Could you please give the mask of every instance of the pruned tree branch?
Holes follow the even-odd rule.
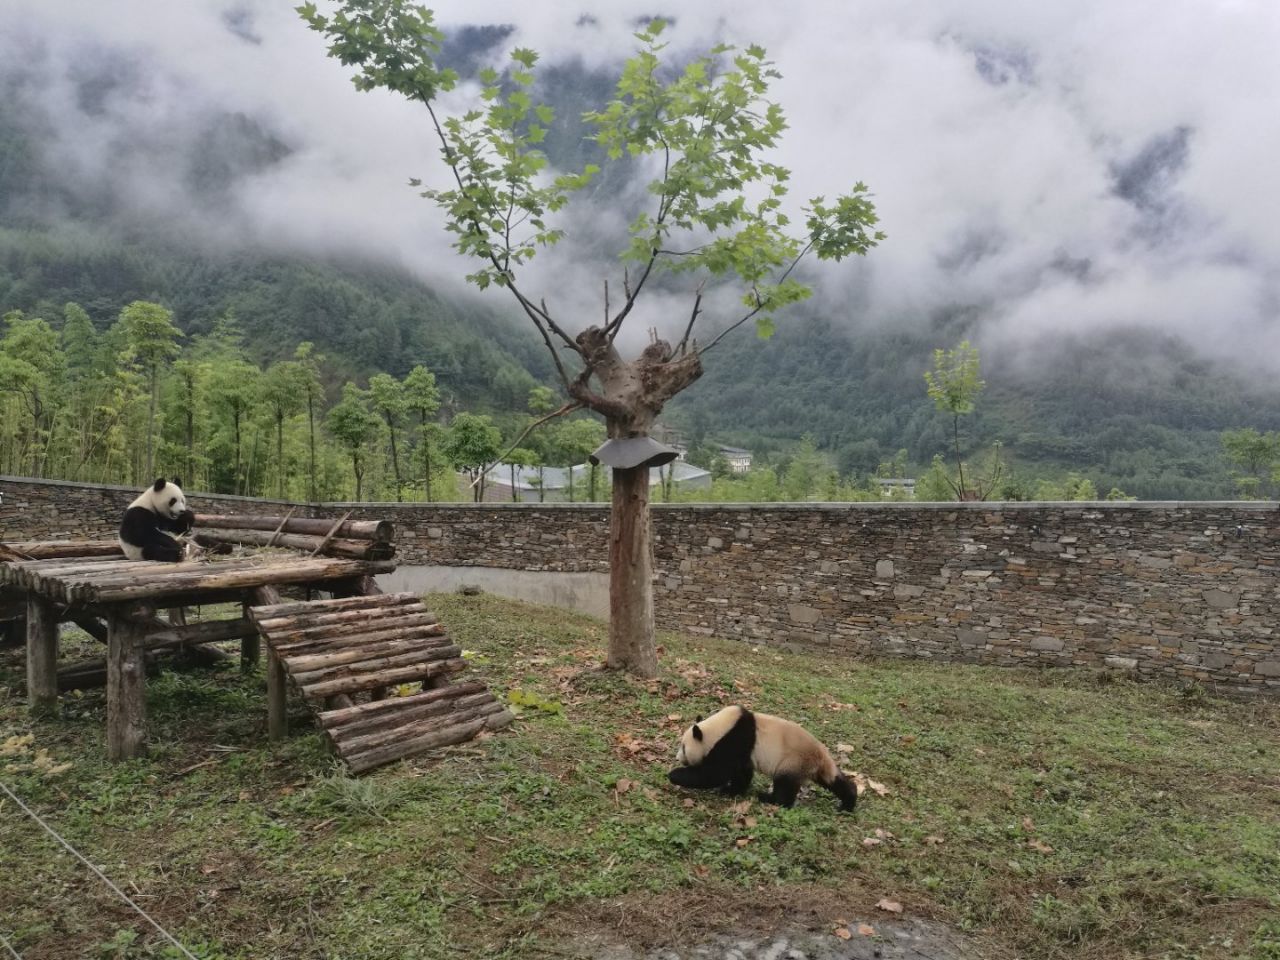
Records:
[[[689,321],[683,335],[676,348],[677,352],[682,355],[686,352],[686,348],[695,322],[701,311],[700,306],[703,294],[705,283],[705,279],[697,286],[695,300]]]
[[[753,318],[768,306],[768,301],[760,298],[757,292],[755,308],[729,326],[713,339],[707,346],[700,349],[699,353],[704,354],[722,340],[726,336],[744,323]],[[809,253],[813,246],[813,242],[811,239],[797,255],[778,279],[779,284],[786,280],[803,258]]]
[[[503,462],[504,458],[519,446],[526,436],[539,426],[548,421],[583,407],[582,403],[575,400],[567,403],[558,409],[529,424],[517,437],[506,450],[501,453],[496,459],[487,465],[483,465],[470,487],[474,488],[483,476],[496,465]]]

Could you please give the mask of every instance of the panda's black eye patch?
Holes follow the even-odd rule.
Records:
[[[169,501],[169,505],[171,506],[176,503],[177,498],[175,497],[171,497]]]

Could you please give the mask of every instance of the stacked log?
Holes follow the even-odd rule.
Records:
[[[326,709],[319,715],[337,753],[355,773],[438,747],[471,739],[484,728],[495,729],[511,722],[511,714],[481,683],[440,684],[466,667],[460,649],[447,636],[437,617],[413,594],[388,594],[254,607],[249,611],[287,674],[307,699],[317,703],[339,694],[377,693],[398,684],[422,681],[424,693],[379,699],[339,709]]]
[[[49,541],[7,542],[3,546],[31,560],[73,557],[90,557],[97,556],[122,558],[123,554],[117,540],[61,540]]]
[[[394,525],[389,521],[344,521],[334,529],[336,521],[310,518],[241,516],[197,514],[195,518],[196,542],[202,544],[225,543],[252,546],[280,546],[325,555],[364,560],[390,560],[394,555]]]

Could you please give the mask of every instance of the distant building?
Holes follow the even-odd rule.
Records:
[[[678,459],[682,461],[686,459],[688,448],[686,437],[682,431],[658,423],[654,425],[650,432],[652,438],[676,450]]]
[[[588,499],[591,467],[585,463],[570,468],[558,467],[514,467],[515,487],[521,502],[566,502],[570,500],[569,481],[572,472],[573,501],[584,501]],[[666,477],[668,468],[671,472],[673,486],[677,489],[711,489],[711,472],[677,459],[666,468],[649,470],[650,487],[657,487]],[[510,502],[512,498],[512,467],[508,464],[497,464],[487,472],[485,498],[487,502]],[[607,491],[609,468],[597,467],[598,496]]]
[[[749,450],[720,444],[718,448],[719,453],[727,462],[732,473],[739,474],[748,472],[751,468],[753,456]]]
[[[881,494],[890,498],[914,499],[916,478],[876,478],[880,488]]]

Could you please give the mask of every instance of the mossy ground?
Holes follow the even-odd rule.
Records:
[[[662,637],[661,679],[647,683],[590,669],[602,656],[604,624],[561,611],[483,597],[439,596],[430,600],[495,692],[525,702],[518,724],[497,735],[353,781],[338,771],[300,704],[294,704],[292,737],[280,746],[266,742],[264,678],[228,669],[165,673],[149,683],[150,757],[114,766],[103,760],[103,693],[66,698],[60,720],[30,723],[21,698],[23,651],[0,651],[0,739],[34,735],[0,760],[0,777],[195,953],[206,958],[323,958],[534,957],[554,955],[582,933],[605,933],[638,945],[672,942],[716,924],[802,921],[819,927],[874,911],[881,897],[970,934],[986,956],[1048,958],[1280,958],[1280,704],[1227,701],[1163,686],[1099,681],[1086,673],[1017,671],[886,661],[870,663],[670,635]],[[830,794],[809,790],[792,811],[677,791],[665,782],[678,730],[697,714],[734,700],[799,720],[887,793],[865,793],[855,815],[840,815]],[[0,797],[0,933],[28,959],[173,956],[145,924],[6,799]]]

